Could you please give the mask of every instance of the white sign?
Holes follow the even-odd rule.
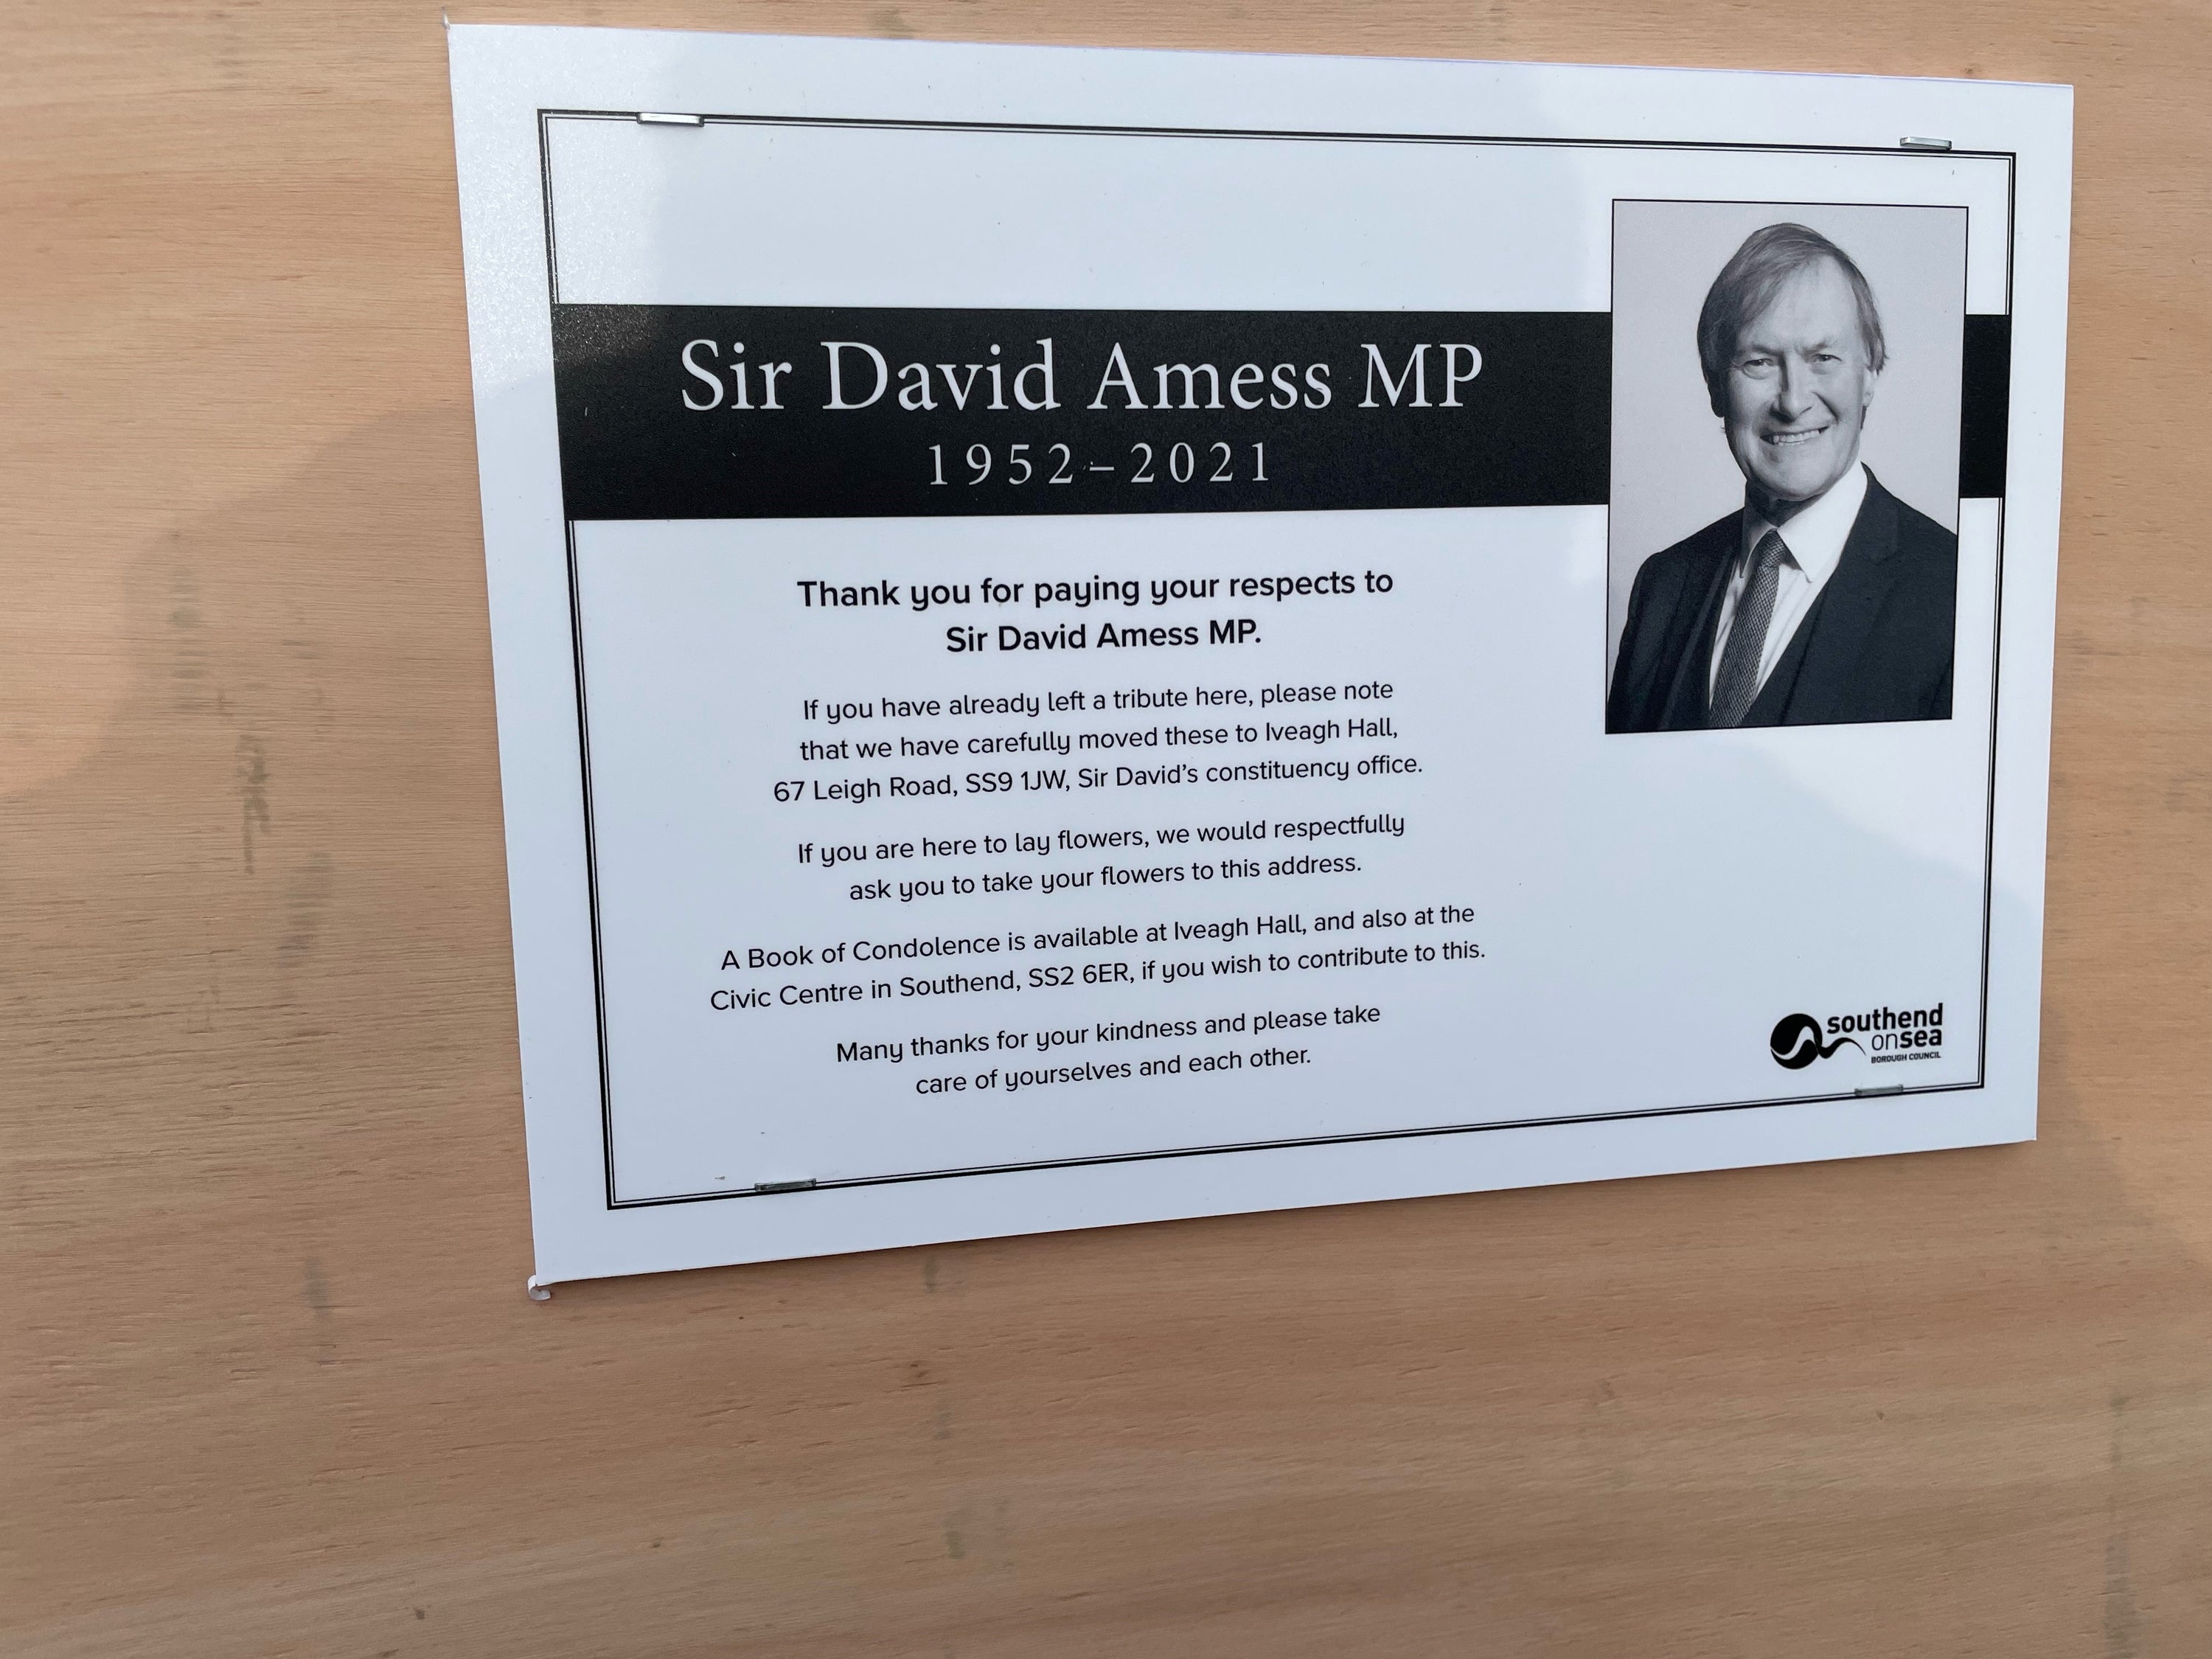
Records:
[[[1247,58],[466,26],[450,33],[539,1281],[1240,1211],[2009,1141],[2033,1136],[2069,185],[2070,92],[2060,87],[1485,64]]]

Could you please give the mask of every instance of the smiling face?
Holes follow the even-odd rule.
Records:
[[[1786,508],[1818,498],[1844,476],[1857,459],[1863,422],[1878,379],[1861,331],[1854,291],[1841,269],[1824,258],[1800,268],[1782,283],[1771,302],[1741,329],[1728,367],[1722,410],[1729,447],[1760,504]]]

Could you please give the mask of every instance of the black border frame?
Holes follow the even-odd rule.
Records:
[[[1170,1148],[752,1186],[715,1191],[622,1200],[617,1194],[586,685],[574,519],[562,514],[570,619],[592,970],[605,1208],[613,1211],[963,1177],[1508,1130],[1706,1115],[1717,1112],[1978,1091],[1986,1086],[2002,625],[2005,497],[2000,495],[1992,619],[1989,766],[1984,848],[1982,955],[1976,1073],[1972,1082],[1857,1088],[1847,1091]],[[702,113],[697,125],[807,127],[1271,141],[1918,156],[1935,161],[2002,160],[2007,167],[2003,313],[2011,315],[2017,224],[2018,151],[1847,145],[1626,139],[1579,139],[1297,130],[1226,129]],[[645,112],[539,107],[537,113],[550,307],[561,304],[550,132],[554,119],[636,122]],[[1620,198],[1613,200],[1718,199]]]

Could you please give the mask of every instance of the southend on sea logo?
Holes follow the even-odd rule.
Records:
[[[1830,1016],[1824,1021],[1803,1012],[1789,1014],[1776,1024],[1770,1036],[1770,1052],[1777,1065],[1796,1071],[1832,1057],[1846,1046],[1858,1049],[1871,1063],[1937,1059],[1942,1055],[1943,1036],[1943,1004],[1938,1003],[1929,1008],[1902,1011],[1885,1006],[1863,1012]]]

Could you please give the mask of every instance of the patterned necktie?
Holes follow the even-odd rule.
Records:
[[[1778,593],[1779,568],[1790,552],[1778,532],[1770,528],[1753,549],[1750,574],[1736,605],[1713,689],[1709,724],[1713,729],[1740,726],[1760,690],[1759,665]]]

